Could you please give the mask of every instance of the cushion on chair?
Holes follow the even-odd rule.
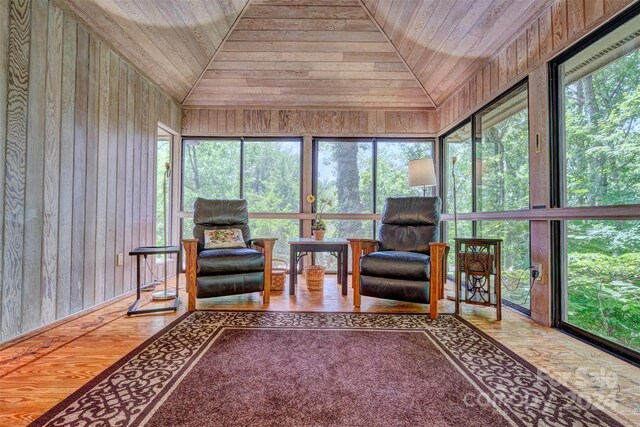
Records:
[[[360,270],[361,274],[366,276],[391,278],[405,280],[426,281],[430,281],[430,256],[421,253],[394,251],[378,251],[366,255],[361,258]]]
[[[214,249],[237,248],[245,248],[246,244],[243,238],[242,231],[236,228],[229,228],[223,229],[204,230],[204,249]]]
[[[429,254],[429,242],[438,242],[441,202],[439,197],[403,197],[401,198],[387,198],[381,220],[382,224],[379,233],[380,249],[392,251],[408,251]]]
[[[430,300],[430,282],[426,281],[403,280],[399,279],[361,275],[360,278],[360,293],[365,296],[411,302],[428,304]]]
[[[226,199],[209,199],[197,198],[194,204],[194,222],[193,235],[199,242],[199,250],[202,250],[204,246],[204,231],[207,230],[237,228],[241,230],[246,243],[251,237],[248,215],[248,209],[246,200]]]
[[[229,274],[225,275],[205,276],[197,277],[196,282],[196,298],[209,298],[230,295],[234,295],[255,292],[259,292],[264,290],[263,280],[264,276],[264,272],[249,272],[251,273]]]
[[[256,272],[262,272],[264,269],[264,256],[261,252],[247,248],[240,248],[238,249],[226,249],[204,250],[198,254],[197,263],[197,276],[206,276]]]

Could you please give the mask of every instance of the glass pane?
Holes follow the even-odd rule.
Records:
[[[218,198],[227,199],[237,199],[240,195],[240,169],[241,145],[240,140],[184,140],[183,145],[183,211],[191,211],[197,197],[212,199]]]
[[[478,115],[476,119],[476,131],[479,135],[476,139],[476,171],[477,211],[493,211],[529,209],[529,138],[527,84],[525,84]]]
[[[564,180],[566,206],[591,206],[633,204],[640,203],[640,84],[640,49],[634,34],[640,27],[639,15],[563,63],[559,70],[561,80],[560,95],[562,103],[560,124],[564,131],[563,137],[565,161]]]
[[[640,272],[640,221],[586,220],[566,221],[567,237],[567,251],[566,260],[567,270],[565,294],[566,302],[563,317],[566,322],[640,352]]]
[[[166,176],[166,165],[171,163],[171,136],[162,129],[158,127],[158,136],[156,148],[157,157],[156,162],[156,231],[154,244],[157,246],[165,246],[165,241],[170,240],[171,208],[171,178]],[[166,240],[165,237],[165,224],[169,225],[166,230]]]
[[[410,187],[408,184],[408,164],[410,160],[433,157],[433,143],[430,141],[404,141],[378,140],[377,147],[377,171],[376,208],[377,212],[382,212],[386,197],[423,196],[423,189],[419,187]],[[427,195],[432,195],[434,191],[435,187],[429,187],[425,190]]]
[[[182,218],[180,221],[180,233],[182,239],[194,239],[193,230],[194,223],[192,217],[187,218]],[[184,248],[181,244],[181,251],[182,268],[185,269],[185,261],[186,257]]]
[[[527,309],[530,309],[530,234],[528,221],[477,221],[477,236],[483,238],[493,238],[502,239],[502,285],[501,290],[503,299]]]
[[[258,238],[273,237],[277,238],[274,249],[274,257],[282,259],[286,261],[289,266],[290,261],[289,258],[289,249],[288,240],[299,237],[299,220],[295,219],[259,219],[251,218],[250,225],[252,237]]]
[[[455,172],[457,207],[457,212],[472,212],[472,155],[471,124],[467,124],[457,131],[447,136],[444,140],[445,161],[444,166],[446,189],[446,194],[445,207],[447,213],[454,213],[454,201],[452,167],[452,159],[456,156]]]
[[[265,141],[245,140],[244,197],[248,202],[251,212],[290,213],[298,213],[300,209],[300,174],[301,170],[300,161],[300,140],[269,140]]]
[[[455,259],[454,255],[455,249],[455,225],[453,220],[446,222],[446,241],[450,246],[450,251],[447,260],[447,274],[452,280],[455,276]],[[463,238],[468,238],[472,237],[472,221],[458,221],[458,237]]]
[[[365,220],[326,220],[327,227],[326,231],[325,238],[373,238],[373,221]],[[315,264],[324,266],[329,270],[334,272],[337,268],[337,261],[335,257],[325,253],[317,253]],[[352,256],[350,248],[349,249],[349,264],[351,264]],[[349,266],[349,273],[351,270],[351,265]]]
[[[317,198],[333,200],[332,206],[326,207],[324,212],[341,213],[372,213],[373,209],[372,172],[372,142],[337,141],[321,140],[318,145]]]

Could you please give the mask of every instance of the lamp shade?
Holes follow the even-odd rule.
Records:
[[[436,186],[436,178],[433,160],[430,158],[424,158],[409,161],[408,169],[409,182],[409,186]]]

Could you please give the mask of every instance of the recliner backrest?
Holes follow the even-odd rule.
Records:
[[[193,232],[194,238],[198,239],[198,246],[200,250],[204,247],[204,231],[212,229],[238,228],[242,231],[245,242],[247,242],[251,239],[251,235],[249,226],[248,209],[246,200],[236,199],[211,199],[197,198],[194,204],[194,225]]]
[[[404,197],[400,198],[386,198],[381,220],[382,224],[379,232],[380,250],[391,250],[429,254],[429,243],[439,241],[441,201],[440,197]]]

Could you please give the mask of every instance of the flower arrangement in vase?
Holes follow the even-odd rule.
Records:
[[[319,205],[316,210],[316,215],[314,223],[312,226],[314,240],[323,240],[325,235],[326,229],[326,224],[321,216],[325,208],[333,206],[333,200],[321,198],[317,199],[313,194],[309,194],[306,198],[307,202],[312,204],[317,201]]]

